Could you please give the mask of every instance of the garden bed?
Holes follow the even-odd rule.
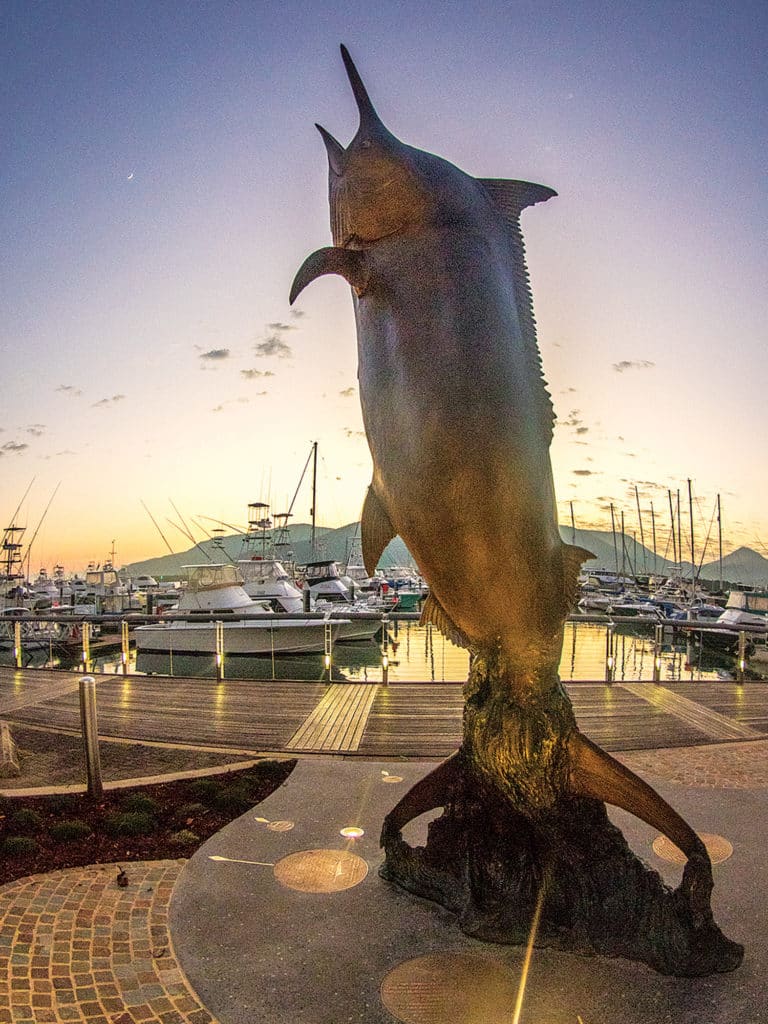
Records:
[[[83,795],[31,797],[7,797],[0,799],[0,884],[31,874],[88,864],[186,858],[214,833],[265,799],[289,777],[296,760],[263,760],[251,767],[214,776],[107,791],[100,802]]]

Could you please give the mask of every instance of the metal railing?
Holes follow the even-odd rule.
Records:
[[[97,661],[106,659],[109,670],[126,674],[136,670],[134,626],[147,624],[212,623],[215,640],[209,653],[211,674],[223,681],[228,660],[240,656],[227,649],[227,624],[248,621],[280,623],[292,620],[311,620],[325,623],[322,648],[317,654],[282,654],[275,650],[275,628],[270,630],[270,650],[252,657],[268,659],[268,676],[260,673],[257,678],[282,678],[277,666],[285,659],[297,658],[317,667],[315,679],[329,682],[345,681],[350,677],[389,684],[391,675],[403,682],[401,642],[412,643],[411,629],[420,619],[419,613],[344,613],[343,609],[331,618],[325,613],[260,613],[256,615],[201,613],[150,615],[61,615],[0,616],[0,633],[16,667],[22,668],[45,655],[44,664],[89,673]],[[591,682],[602,678],[608,684],[627,675],[625,640],[618,632],[629,627],[647,631],[648,641],[643,640],[639,650],[653,660],[649,677],[659,683],[665,663],[668,669],[673,637],[688,646],[675,652],[685,657],[684,666],[693,663],[693,642],[701,632],[712,627],[712,621],[644,620],[593,615],[575,615],[568,618],[575,649],[579,624],[605,630],[602,668],[596,654],[587,677]],[[423,665],[423,675],[435,681],[465,681],[467,665],[466,655],[429,626],[418,632],[423,635],[424,649],[413,662]],[[334,639],[333,624],[338,617],[381,623],[375,656],[367,645],[364,658],[359,657],[360,648]],[[756,644],[766,649],[766,630],[742,630],[734,634],[733,670],[737,679],[744,681],[751,647]],[[198,674],[176,670],[187,653],[169,632],[167,656],[168,668],[149,668],[150,674]],[[582,677],[562,672],[563,678],[578,682]],[[641,657],[640,674],[648,671]],[[369,669],[376,678],[369,680]]]

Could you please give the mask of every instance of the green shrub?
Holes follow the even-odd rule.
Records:
[[[206,812],[208,808],[203,803],[197,802],[190,802],[182,805],[177,808],[174,813],[175,819],[181,822],[185,822],[189,818],[198,817]]]
[[[249,791],[249,787],[245,784],[239,782],[222,787],[214,799],[214,806],[222,812],[244,813],[252,807],[254,802]]]
[[[173,834],[170,837],[171,842],[177,845],[184,846],[192,846],[200,843],[200,837],[189,829],[183,829]]]
[[[197,779],[190,783],[189,791],[191,796],[209,806],[213,805],[222,788],[221,782],[207,778]]]
[[[51,811],[58,814],[75,813],[81,806],[81,798],[73,794],[61,794],[48,797],[48,806]]]
[[[41,827],[43,823],[43,816],[36,811],[29,808],[21,808],[9,816],[8,821],[9,830],[15,833],[27,833],[35,831]]]
[[[37,845],[33,838],[26,836],[8,836],[2,843],[2,852],[7,856],[19,856],[33,853]]]
[[[143,793],[133,793],[126,797],[121,803],[125,811],[134,812],[140,812],[152,815],[156,815],[160,810],[160,806],[155,800]]]
[[[139,811],[131,811],[111,814],[104,819],[104,826],[107,832],[114,836],[136,836],[149,834],[156,829],[156,821],[152,815]]]
[[[92,831],[90,826],[85,822],[79,819],[69,819],[60,821],[53,824],[50,829],[50,834],[53,840],[57,842],[68,842],[82,839],[90,835]]]

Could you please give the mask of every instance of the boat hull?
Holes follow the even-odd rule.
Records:
[[[225,655],[242,654],[322,653],[325,649],[326,633],[326,623],[317,619],[304,622],[293,620],[288,622],[260,623],[236,622],[223,624],[224,650]],[[135,630],[136,648],[138,652],[216,653],[216,628],[214,623],[184,623],[141,626]],[[341,623],[333,623],[331,627],[331,640],[336,641]]]

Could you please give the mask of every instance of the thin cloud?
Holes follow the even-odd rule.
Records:
[[[230,357],[230,350],[227,348],[218,348],[209,350],[200,354],[199,359],[207,361],[219,361],[224,360]]]
[[[22,442],[8,441],[0,449],[0,453],[16,454],[20,454],[30,447],[27,443]]]
[[[275,376],[274,371],[264,371],[256,369],[244,369],[240,370],[240,374],[246,379],[270,378]]]
[[[615,372],[620,373],[636,369],[647,369],[655,367],[655,363],[648,360],[623,360],[617,363],[613,363],[612,366]]]
[[[344,433],[347,438],[360,437],[364,437],[365,435],[364,431],[354,430],[350,428],[344,428]]]
[[[290,345],[283,341],[277,333],[273,333],[264,340],[254,346],[254,350],[257,355],[265,357],[276,356],[280,358],[289,358],[292,354],[292,350]]]
[[[303,309],[297,308],[293,308],[291,311],[291,316],[296,319],[300,319],[305,317],[307,315]]]
[[[278,333],[297,329],[296,325],[292,325],[281,322],[272,322],[267,325],[268,330]]]
[[[124,400],[127,397],[123,394],[117,394],[110,397],[106,397],[92,404],[92,408],[106,407],[117,403]]]
[[[339,392],[339,396],[344,397],[350,397],[354,396],[356,388],[352,387],[347,387],[349,388],[344,389]]]
[[[588,469],[577,469],[573,470],[573,474],[579,476],[589,476],[594,475],[593,471]]]
[[[35,437],[39,437],[43,435],[45,431],[45,424],[33,424],[26,428],[26,432],[31,435]]]
[[[79,389],[72,385],[59,384],[55,389],[56,392],[62,393],[72,397],[81,397],[83,392]]]

